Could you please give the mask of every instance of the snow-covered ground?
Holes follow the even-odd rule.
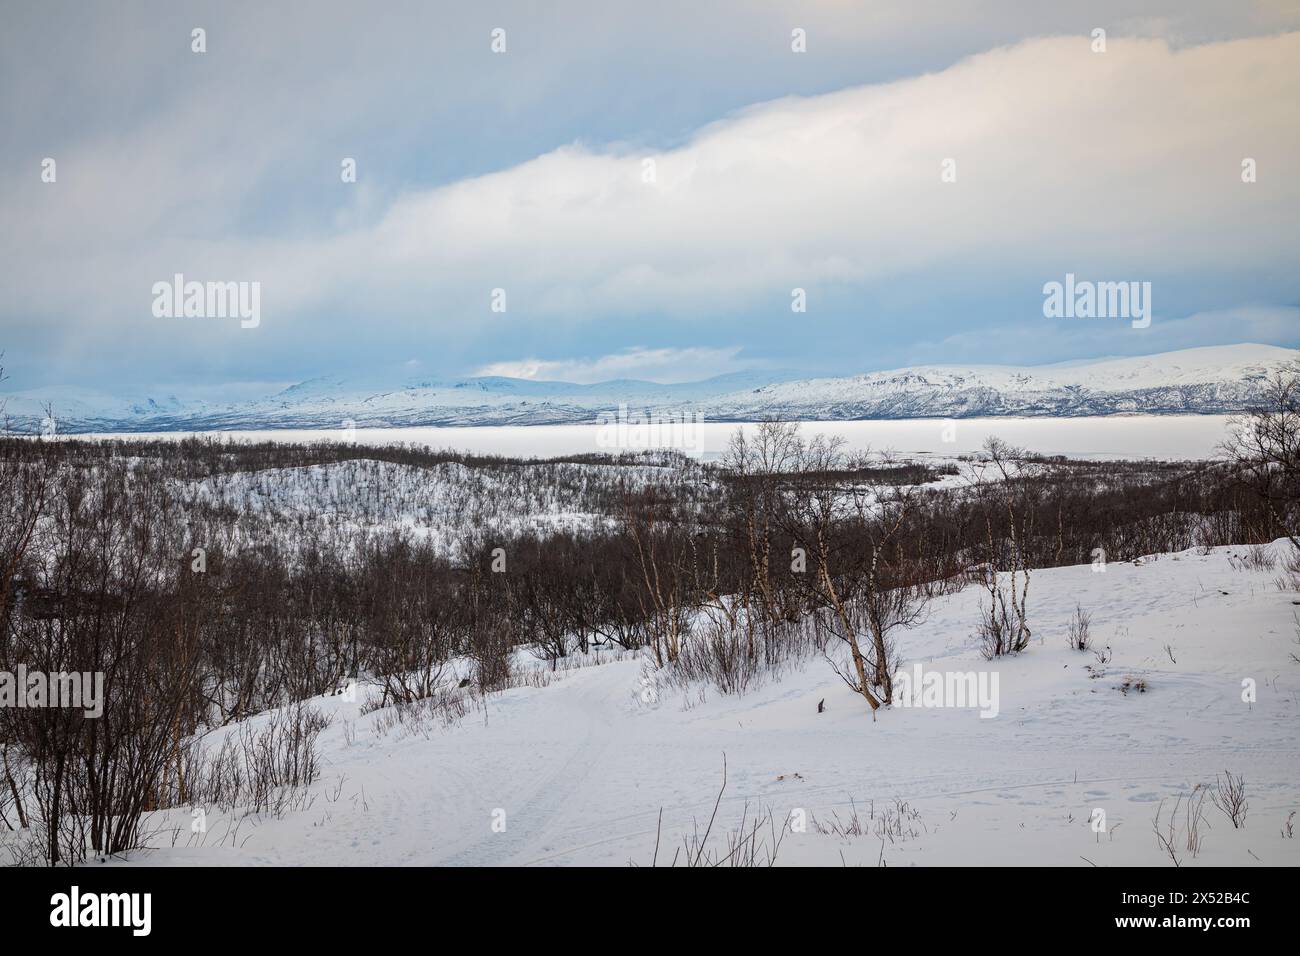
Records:
[[[156,851],[135,855],[129,864],[649,864],[660,832],[659,864],[670,862],[684,835],[706,826],[727,763],[727,782],[712,835],[725,854],[725,833],[769,810],[784,833],[778,864],[933,864],[1174,865],[1152,831],[1158,809],[1164,833],[1179,797],[1174,843],[1181,864],[1300,865],[1300,840],[1284,835],[1289,814],[1300,810],[1300,670],[1296,615],[1300,596],[1275,586],[1277,572],[1233,566],[1243,548],[1155,556],[1141,563],[1037,571],[1029,593],[1033,646],[1022,655],[986,663],[972,638],[981,591],[976,587],[932,602],[926,623],[899,638],[905,668],[998,674],[998,715],[986,720],[976,708],[897,708],[872,716],[820,657],[740,698],[671,688],[638,657],[610,660],[557,675],[545,686],[522,686],[493,696],[454,725],[412,732],[391,724],[392,710],[361,714],[361,703],[328,696],[311,702],[334,718],[319,740],[323,770],[299,811],[241,821],[208,809],[205,834],[193,834],[191,812],[177,809],[154,819]],[[1226,771],[1244,777],[1249,806],[1242,830],[1205,799],[1199,853],[1187,849],[1188,800]],[[1091,612],[1095,648],[1112,653],[1109,663],[1066,647],[1065,626],[1077,603]],[[849,827],[856,811],[864,835],[821,833],[836,824]],[[1105,813],[1105,832],[1094,832],[1097,810]],[[1141,679],[1146,691],[1120,688]]]
[[[228,508],[242,514],[241,530],[247,531],[255,522],[269,530],[307,526],[328,536],[334,547],[354,547],[363,539],[354,532],[396,532],[432,545],[438,552],[455,558],[463,538],[487,534],[512,536],[527,532],[579,532],[608,530],[617,524],[613,515],[592,511],[589,495],[595,487],[638,491],[671,483],[679,477],[674,469],[649,465],[618,465],[563,462],[474,468],[453,461],[418,467],[369,459],[356,459],[343,462],[220,474],[201,479],[175,482],[175,493],[188,509],[197,503]]]

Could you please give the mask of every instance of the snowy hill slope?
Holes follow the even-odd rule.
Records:
[[[633,413],[678,417],[689,415],[724,422],[751,421],[774,414],[793,419],[828,421],[836,420],[1026,416],[1089,416],[1119,414],[1231,414],[1259,399],[1262,384],[1271,371],[1300,357],[1296,350],[1263,345],[1243,344],[1178,351],[1148,356],[1031,367],[995,366],[924,366],[846,377],[791,380],[781,373],[740,372],[699,382],[667,385],[627,380],[585,385],[493,377],[442,381],[414,378],[391,386],[372,378],[326,377],[303,382],[261,400],[222,405],[136,397],[128,399],[54,388],[8,395],[7,412],[18,430],[38,431],[49,402],[63,432],[310,428],[434,426],[439,425],[525,425],[590,423],[625,406]]]
[[[338,553],[350,553],[370,536],[397,533],[431,545],[439,553],[456,559],[462,538],[493,534],[508,537],[531,531],[590,531],[615,527],[616,517],[594,510],[588,491],[602,487],[637,490],[670,488],[677,474],[671,469],[642,465],[615,466],[564,462],[474,469],[451,461],[424,468],[365,458],[345,462],[217,475],[198,480],[173,482],[172,492],[190,514],[197,514],[199,505],[240,512],[239,538],[227,539],[218,526],[203,532],[232,552],[255,547],[259,538],[284,540],[294,529],[309,526]]]
[[[1245,549],[1220,548],[1207,555],[1190,551],[1133,564],[1035,571],[1030,610],[1037,640],[1021,656],[985,663],[971,638],[980,596],[974,588],[934,601],[925,624],[899,637],[905,667],[999,673],[998,716],[984,720],[975,709],[890,709],[875,720],[820,657],[740,698],[655,687],[659,675],[627,656],[503,692],[449,727],[398,724],[389,708],[363,714],[362,702],[327,696],[311,703],[334,718],[321,738],[322,774],[299,809],[254,819],[208,810],[206,833],[193,834],[188,808],[155,815],[155,851],[135,854],[129,864],[650,864],[660,828],[662,866],[697,822],[705,827],[727,763],[727,782],[712,839],[725,848],[725,833],[769,810],[776,821],[807,819],[783,837],[777,863],[888,866],[923,864],[1174,865],[1152,834],[1157,813],[1166,825],[1177,800],[1182,826],[1189,796],[1227,770],[1245,779],[1250,809],[1240,830],[1206,799],[1201,849],[1194,855],[1177,833],[1180,865],[1300,865],[1300,841],[1285,834],[1288,816],[1300,809],[1300,664],[1296,664],[1295,593],[1277,590],[1274,571],[1239,570],[1230,556]],[[1076,602],[1092,611],[1095,644],[1113,654],[1109,664],[1065,647],[1064,628]],[[849,823],[857,814],[863,834],[824,832]],[[1127,678],[1146,680],[1146,691],[1121,690]],[[1255,681],[1257,699],[1243,699],[1243,680]],[[1098,810],[1105,812],[1104,833],[1089,825]]]

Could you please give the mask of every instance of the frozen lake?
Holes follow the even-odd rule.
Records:
[[[1198,459],[1213,457],[1227,430],[1228,415],[1188,416],[1117,416],[1070,418],[1009,418],[880,420],[801,423],[804,435],[827,434],[842,436],[852,449],[895,450],[898,454],[948,457],[975,452],[990,435],[1038,453],[1097,459],[1123,458]],[[153,433],[151,437],[172,439],[201,435],[251,441],[285,441],[348,440],[375,446],[406,443],[484,454],[544,457],[656,447],[677,447],[706,459],[719,457],[736,428],[754,429],[754,424],[678,422],[647,427],[633,424],[623,429],[599,424],[471,427],[420,427],[343,430],[325,429]],[[67,437],[140,438],[140,433]]]

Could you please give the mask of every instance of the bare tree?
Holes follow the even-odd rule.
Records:
[[[1076,604],[1076,611],[1067,624],[1067,643],[1071,650],[1086,651],[1091,648],[1091,636],[1090,632],[1091,614],[1083,610],[1080,604]]]
[[[664,503],[644,496],[640,501],[626,503],[624,511],[624,526],[634,546],[641,587],[638,593],[641,614],[657,664],[661,667],[676,660],[688,627],[689,608],[693,602],[690,590],[692,546],[688,541],[689,531],[671,521],[664,511]]]
[[[1239,480],[1254,492],[1265,505],[1276,533],[1284,535],[1300,551],[1300,361],[1275,371],[1267,381],[1262,402],[1248,413],[1232,419],[1229,435],[1221,447]]]
[[[1028,647],[1031,633],[1027,620],[1027,602],[1030,580],[1028,548],[1033,536],[1035,510],[1033,496],[1034,465],[1023,452],[994,437],[985,441],[983,454],[967,465],[968,478],[981,511],[985,532],[986,561],[979,579],[988,594],[988,606],[982,606],[979,632],[983,653],[989,658],[1022,651]],[[1007,577],[1005,586],[1001,574]]]
[[[927,596],[907,575],[897,539],[913,511],[916,498],[908,491],[873,478],[866,457],[851,458],[845,453],[842,439],[820,436],[799,445],[796,456],[799,468],[787,498],[788,531],[809,550],[812,566],[806,580],[819,625],[848,649],[850,671],[835,667],[847,684],[864,698],[874,712],[893,700],[893,674],[898,664],[891,633],[898,627],[909,627],[921,621]]]

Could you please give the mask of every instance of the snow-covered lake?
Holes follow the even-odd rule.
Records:
[[[853,450],[891,449],[903,455],[954,456],[976,451],[990,434],[1038,453],[1097,459],[1120,458],[1199,459],[1213,457],[1227,430],[1228,415],[1190,415],[1186,416],[1116,416],[1068,418],[1004,418],[880,420],[803,423],[804,434],[841,435]],[[519,426],[373,428],[348,432],[338,429],[307,429],[154,433],[152,437],[177,439],[197,434],[254,441],[350,440],[373,446],[407,443],[485,454],[541,457],[664,446],[680,448],[709,460],[720,456],[737,427],[755,428],[727,421],[661,425],[657,436],[632,424],[622,435],[611,426],[592,424]],[[74,437],[139,438],[139,434],[106,434]]]

